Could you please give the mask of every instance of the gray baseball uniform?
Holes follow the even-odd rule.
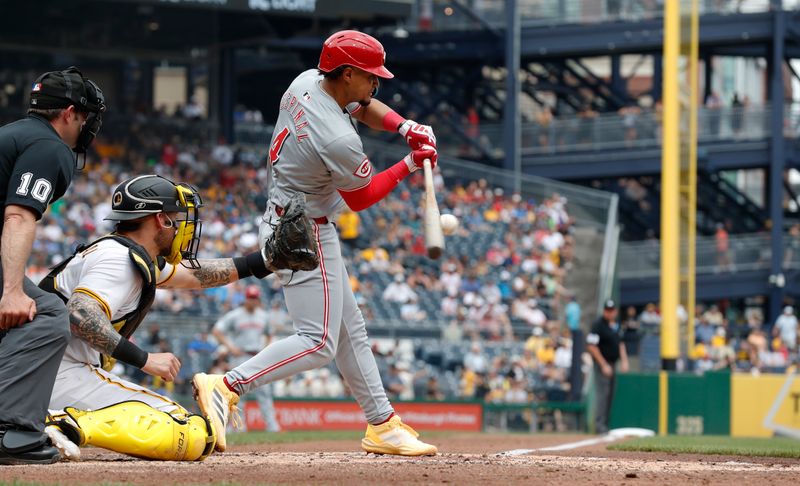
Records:
[[[319,247],[320,266],[312,272],[279,271],[277,275],[283,285],[287,308],[297,334],[271,344],[258,354],[228,373],[225,380],[241,394],[261,385],[285,378],[299,372],[324,366],[333,358],[370,424],[377,424],[387,419],[394,412],[387,398],[368,340],[364,320],[355,300],[341,253],[339,237],[332,222],[344,203],[338,191],[353,191],[370,183],[373,170],[350,115],[360,108],[357,103],[351,104],[346,113],[320,85],[322,78],[314,69],[299,75],[291,84],[281,100],[280,111],[270,147],[269,159],[272,166],[268,207],[258,235],[262,244],[273,229],[270,223],[277,219],[275,206],[283,207],[294,192],[306,193],[308,216],[315,218],[327,218],[329,222],[314,221],[313,228]]]
[[[245,353],[241,356],[234,356],[229,359],[232,366],[238,366],[262,350],[266,341],[268,316],[267,312],[261,308],[255,308],[253,312],[248,312],[245,307],[239,307],[228,312],[216,322],[215,329],[223,333],[231,342],[235,346]],[[280,426],[277,420],[273,397],[272,383],[253,389],[250,393],[257,401],[265,421],[268,432],[275,432],[280,431]]]

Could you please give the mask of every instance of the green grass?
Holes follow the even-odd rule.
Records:
[[[242,445],[257,444],[274,444],[304,442],[324,440],[332,441],[337,440],[350,440],[359,442],[363,436],[363,432],[345,430],[347,431],[290,431],[277,433],[271,432],[254,432],[230,433],[226,436],[228,444]]]
[[[664,436],[633,439],[622,443],[609,446],[610,450],[656,452],[710,454],[772,457],[800,458],[800,441],[786,438],[733,438],[725,436]]]

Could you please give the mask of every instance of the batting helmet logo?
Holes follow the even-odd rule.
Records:
[[[335,33],[324,42],[318,67],[322,72],[330,72],[339,67],[346,65],[353,66],[385,79],[390,79],[395,76],[384,66],[386,54],[381,43],[372,36],[353,30],[346,30]]]
[[[113,195],[113,198],[112,203],[114,207],[118,206],[122,203],[123,199],[122,193],[118,191]]]

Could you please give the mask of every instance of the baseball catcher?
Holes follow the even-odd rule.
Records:
[[[40,287],[66,301],[72,335],[59,368],[49,407],[52,418],[45,430],[65,458],[80,458],[79,446],[91,445],[142,458],[164,460],[203,461],[214,449],[218,437],[207,416],[193,415],[173,400],[108,372],[116,359],[136,367],[148,374],[171,382],[178,374],[181,364],[172,353],[147,353],[129,340],[147,313],[154,299],[156,288],[195,289],[222,286],[251,275],[261,279],[270,273],[260,252],[233,258],[198,260],[196,254],[199,243],[201,198],[195,188],[154,175],[145,175],[126,180],[113,191],[112,210],[106,219],[117,222],[115,231],[85,246],[59,265],[40,283]]]

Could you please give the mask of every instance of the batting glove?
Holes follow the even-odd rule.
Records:
[[[435,168],[438,158],[438,154],[435,148],[424,144],[420,149],[414,150],[405,157],[404,160],[409,168],[409,172],[413,172],[419,169],[423,168],[423,161],[426,159],[430,160],[431,164],[431,168]]]
[[[436,138],[431,126],[420,124],[412,120],[407,120],[399,126],[398,131],[404,138],[409,146],[413,150],[417,150],[426,145],[436,149]]]

